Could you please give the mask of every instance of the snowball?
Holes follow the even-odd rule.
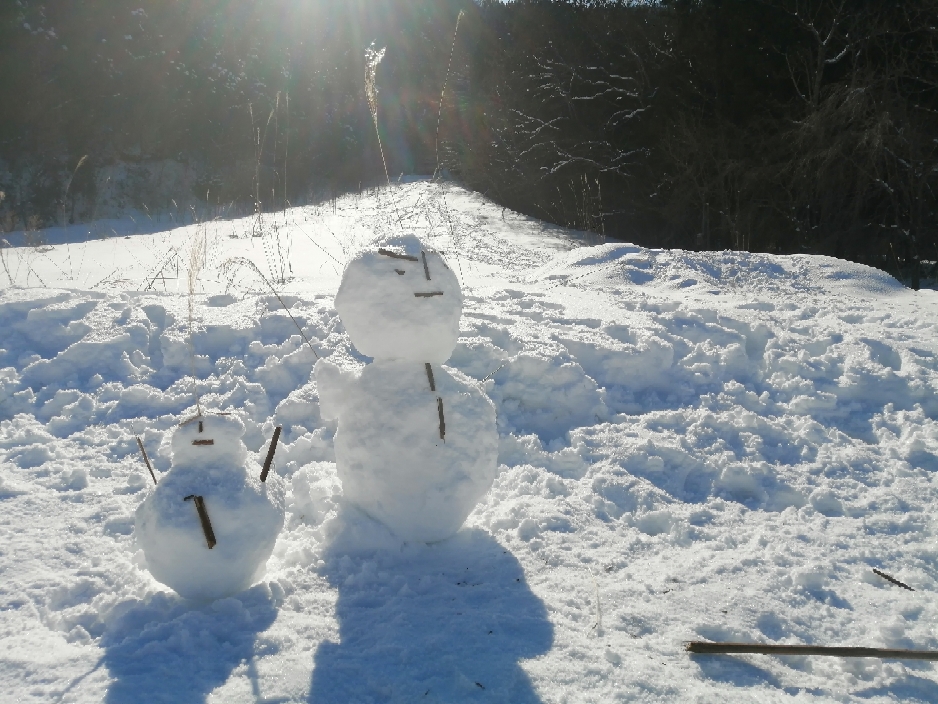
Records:
[[[259,481],[260,466],[249,457],[241,438],[245,430],[240,420],[233,416],[203,416],[178,427],[172,438],[172,467],[136,510],[135,535],[144,552],[149,569],[154,578],[189,599],[213,599],[234,594],[247,588],[262,575],[284,521],[285,486],[283,480],[272,471],[264,484]],[[196,506],[193,496],[202,496],[217,543],[209,550]]]
[[[498,446],[494,404],[461,373],[435,365],[431,366],[435,391],[431,390],[426,364],[400,361],[377,361],[364,367],[359,377],[340,372],[328,361],[320,360],[314,368],[321,396],[331,401],[321,409],[325,418],[339,418],[335,442],[337,469],[345,497],[406,541],[436,542],[454,534],[495,479]],[[443,416],[443,438],[441,438],[440,402]]]
[[[361,253],[347,264],[335,301],[335,306],[354,344],[361,353],[377,359],[394,359],[441,363],[450,357],[456,345],[463,300],[458,281],[439,253],[431,251],[411,234],[380,239],[367,251]]]

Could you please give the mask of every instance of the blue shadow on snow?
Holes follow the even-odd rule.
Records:
[[[250,663],[256,654],[256,636],[272,624],[277,614],[277,604],[267,588],[261,584],[239,594],[203,605],[188,601],[169,593],[158,593],[145,601],[133,600],[118,608],[122,611],[108,626],[101,643],[105,650],[104,663],[113,679],[104,701],[108,704],[151,704],[159,702],[178,704],[202,704],[213,690],[225,683],[233,670],[246,661]]]
[[[369,702],[451,702],[492,701],[535,704],[541,701],[518,661],[546,653],[553,643],[553,629],[542,601],[529,588],[518,560],[489,534],[481,529],[465,529],[450,539],[431,545],[414,545],[350,555],[338,547],[326,554],[324,574],[339,592],[336,610],[340,642],[323,641],[316,652],[309,701],[318,704]]]

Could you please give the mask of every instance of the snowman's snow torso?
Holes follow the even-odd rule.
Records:
[[[441,367],[456,346],[463,298],[456,277],[439,254],[426,249],[416,237],[405,235],[386,238],[356,257],[346,267],[335,305],[355,347],[375,359],[357,375],[342,372],[327,360],[318,361],[315,370],[323,419],[339,419],[335,442],[337,469],[346,498],[383,523],[404,540],[433,542],[453,535],[493,482],[497,465],[497,437],[494,405],[465,375]]]
[[[230,595],[248,588],[263,571],[284,522],[284,481],[272,472],[265,483],[259,482],[260,468],[249,456],[241,438],[245,428],[235,417],[206,416],[202,420],[203,432],[199,434],[195,421],[178,428],[173,437],[173,465],[136,511],[135,536],[144,552],[152,576],[188,599],[211,599]],[[209,549],[194,499],[197,495],[202,497],[217,543]]]
[[[455,533],[494,479],[497,455],[494,406],[491,401],[463,376],[432,364],[433,391],[425,364],[406,361],[387,361],[368,364],[359,377],[347,379],[337,397],[339,426],[335,439],[336,461],[345,496],[405,540],[430,542],[443,539]]]

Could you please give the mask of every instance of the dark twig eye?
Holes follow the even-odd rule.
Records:
[[[394,271],[399,275],[403,275],[405,274],[405,270],[399,269],[395,269]]]

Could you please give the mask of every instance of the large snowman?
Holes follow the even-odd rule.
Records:
[[[463,299],[456,276],[438,253],[429,250],[413,235],[386,237],[353,259],[347,266],[334,304],[354,345],[362,353],[375,359],[357,374],[343,371],[327,360],[318,361],[315,368],[322,417],[338,420],[335,449],[338,475],[347,499],[384,524],[405,541],[437,542],[454,534],[494,480],[497,464],[497,437],[494,405],[463,373],[442,366],[456,347]]]
[[[135,536],[144,552],[149,570],[155,579],[189,599],[214,599],[234,594],[247,588],[262,575],[284,521],[285,483],[274,471],[261,482],[261,468],[249,455],[242,439],[245,429],[238,417],[227,415],[199,415],[178,426],[171,439],[172,466],[137,509],[135,519]]]

